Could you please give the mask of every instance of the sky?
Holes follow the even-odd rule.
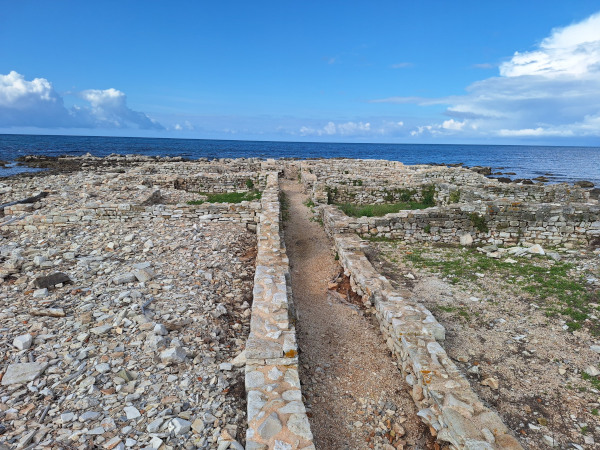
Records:
[[[508,0],[499,1],[443,0],[358,2],[354,1],[220,1],[54,1],[0,1],[0,133],[100,135],[216,139],[345,142],[529,144],[600,146],[600,1]]]

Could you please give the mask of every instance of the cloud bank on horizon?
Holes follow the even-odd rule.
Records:
[[[113,88],[59,93],[47,78],[28,79],[14,70],[5,75],[0,74],[0,129],[7,130],[28,127],[59,130],[133,130],[144,130],[157,136],[302,139],[335,140],[395,140],[414,141],[491,138],[501,140],[556,138],[600,138],[600,11],[579,22],[553,30],[531,50],[515,53],[500,65],[485,63],[471,65],[483,69],[497,67],[498,75],[472,83],[466,87],[464,95],[429,98],[413,96],[396,96],[356,102],[358,106],[349,117],[333,111],[330,118],[293,117],[293,110],[286,116],[265,113],[261,115],[210,114],[206,112],[173,114],[159,114],[138,111],[128,107],[126,93]],[[412,71],[418,68],[414,63],[404,61],[389,65],[388,69]],[[385,104],[385,114],[376,115],[378,104]],[[397,114],[389,111],[395,104],[398,108]],[[436,109],[430,114],[416,112]]]
[[[27,81],[24,76],[14,71],[5,75],[0,74],[0,126],[7,127],[68,128],[110,129],[121,128],[131,128],[160,130],[165,129],[161,124],[149,118],[146,114],[132,110],[127,106],[126,95],[122,92],[113,88],[102,90],[95,89],[85,90],[75,95],[86,103],[82,106],[76,104],[69,108],[65,106],[63,96],[56,92],[50,82],[43,78],[36,78],[31,81]]]
[[[499,68],[499,76],[476,82],[468,86],[466,95],[441,98],[396,97],[374,100],[373,103],[415,104],[425,107],[433,105],[449,105],[445,113],[450,119],[442,122],[420,125],[410,131],[412,136],[428,135],[437,136],[449,135],[513,137],[567,137],[600,136],[600,12],[580,22],[566,27],[553,29],[549,37],[542,40],[537,49],[526,52],[515,52],[511,59],[501,64]]]

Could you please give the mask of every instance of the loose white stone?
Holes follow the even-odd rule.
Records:
[[[100,416],[100,412],[88,411],[86,412],[81,414],[78,419],[81,422],[85,422],[90,420],[94,420]]]
[[[153,330],[153,331],[155,335],[164,336],[168,335],[168,331],[164,325],[162,324],[156,324]]]
[[[25,350],[30,348],[32,344],[33,340],[33,338],[31,334],[24,334],[26,335],[17,336],[13,341],[13,346],[20,350]]]
[[[235,367],[243,367],[246,363],[246,351],[244,350],[231,361],[232,365]]]
[[[223,371],[231,371],[233,366],[232,365],[231,363],[224,362],[219,365],[219,369]]]
[[[172,347],[161,352],[160,358],[163,363],[184,363],[186,359],[186,353],[184,349],[180,347]]]
[[[44,365],[37,363],[15,363],[8,366],[2,380],[2,385],[6,386],[8,385],[26,383],[35,379],[42,373],[45,368]]]
[[[147,431],[150,433],[157,433],[164,420],[163,418],[158,418],[150,422],[147,426]]]
[[[109,371],[110,369],[110,364],[106,363],[100,363],[95,366],[95,369],[100,373],[105,373]]]
[[[112,329],[112,325],[104,325],[96,327],[90,329],[90,332],[93,334],[97,335],[101,335],[105,334]]]
[[[179,418],[175,418],[170,421],[168,428],[176,435],[182,435],[190,431],[192,423],[186,420]]]
[[[460,236],[460,244],[464,246],[469,246],[473,243],[473,239],[470,233],[466,233]]]
[[[141,414],[138,409],[132,406],[128,406],[124,408],[124,413],[125,411],[128,420],[133,419],[134,419],[141,416]]]
[[[528,252],[532,254],[545,255],[545,252],[541,246],[542,245],[536,244],[534,245],[528,249]]]
[[[585,369],[585,371],[586,373],[594,377],[600,375],[600,371],[597,367],[590,365]]]
[[[36,289],[33,294],[33,297],[36,298],[43,298],[48,296],[48,290],[47,288],[43,288],[41,289]]]
[[[75,418],[75,414],[71,412],[65,412],[67,413],[62,413],[60,417],[61,417],[61,422],[64,424],[70,422]]]

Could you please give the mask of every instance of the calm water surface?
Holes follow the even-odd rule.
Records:
[[[580,180],[588,180],[600,185],[600,147],[513,146],[499,145],[384,144],[305,143],[295,142],[240,141],[180,139],[106,137],[18,135],[0,135],[0,160],[13,161],[18,157],[30,154],[57,156],[65,154],[72,155],[81,155],[89,152],[96,156],[105,156],[113,153],[122,154],[139,154],[155,156],[181,156],[192,159],[204,157],[213,158],[257,157],[268,158],[329,158],[340,157],[396,160],[408,164],[445,163],[463,163],[469,166],[478,165],[490,166],[503,172],[516,172],[515,178],[534,178],[540,175],[550,174],[551,182],[572,182]],[[7,169],[0,169],[0,176],[7,176],[27,169],[10,164]]]

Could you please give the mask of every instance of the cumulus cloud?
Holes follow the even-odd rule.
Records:
[[[393,134],[396,131],[404,126],[403,121],[390,121],[386,120],[376,124],[360,121],[356,122],[352,121],[337,123],[330,121],[321,127],[302,126],[299,131],[300,135],[305,136],[338,136],[355,137]]]
[[[148,117],[145,113],[132,110],[127,106],[126,95],[121,91],[114,89],[99,90],[95,89],[87,90],[78,93],[78,97],[85,102],[83,106],[76,105],[70,108],[65,106],[63,97],[55,91],[52,85],[47,79],[39,78],[27,81],[24,76],[12,70],[8,75],[0,75],[0,127],[10,127],[17,126],[51,128],[61,127],[68,128],[120,128],[163,129],[162,125]]]
[[[413,136],[424,134],[439,135],[461,133],[466,136],[535,137],[560,137],[600,136],[600,22],[600,12],[580,22],[561,28],[555,28],[534,50],[526,52],[515,52],[511,58],[500,65],[499,76],[488,78],[471,84],[466,90],[466,95],[430,99],[418,97],[392,97],[371,101],[384,103],[413,104],[427,106],[444,104],[448,106],[445,114],[452,119],[418,126],[411,131]]]
[[[0,74],[0,126],[16,126],[23,125],[43,127],[50,122],[58,126],[68,122],[69,115],[63,104],[63,100],[56,92],[48,81],[43,78],[38,78],[28,81],[21,75],[12,70],[9,74],[5,75]]]
[[[183,125],[179,123],[176,123],[173,128],[177,131],[182,131],[186,130],[189,131],[193,131],[194,129],[194,127],[189,120],[185,120],[187,121],[184,121]]]

